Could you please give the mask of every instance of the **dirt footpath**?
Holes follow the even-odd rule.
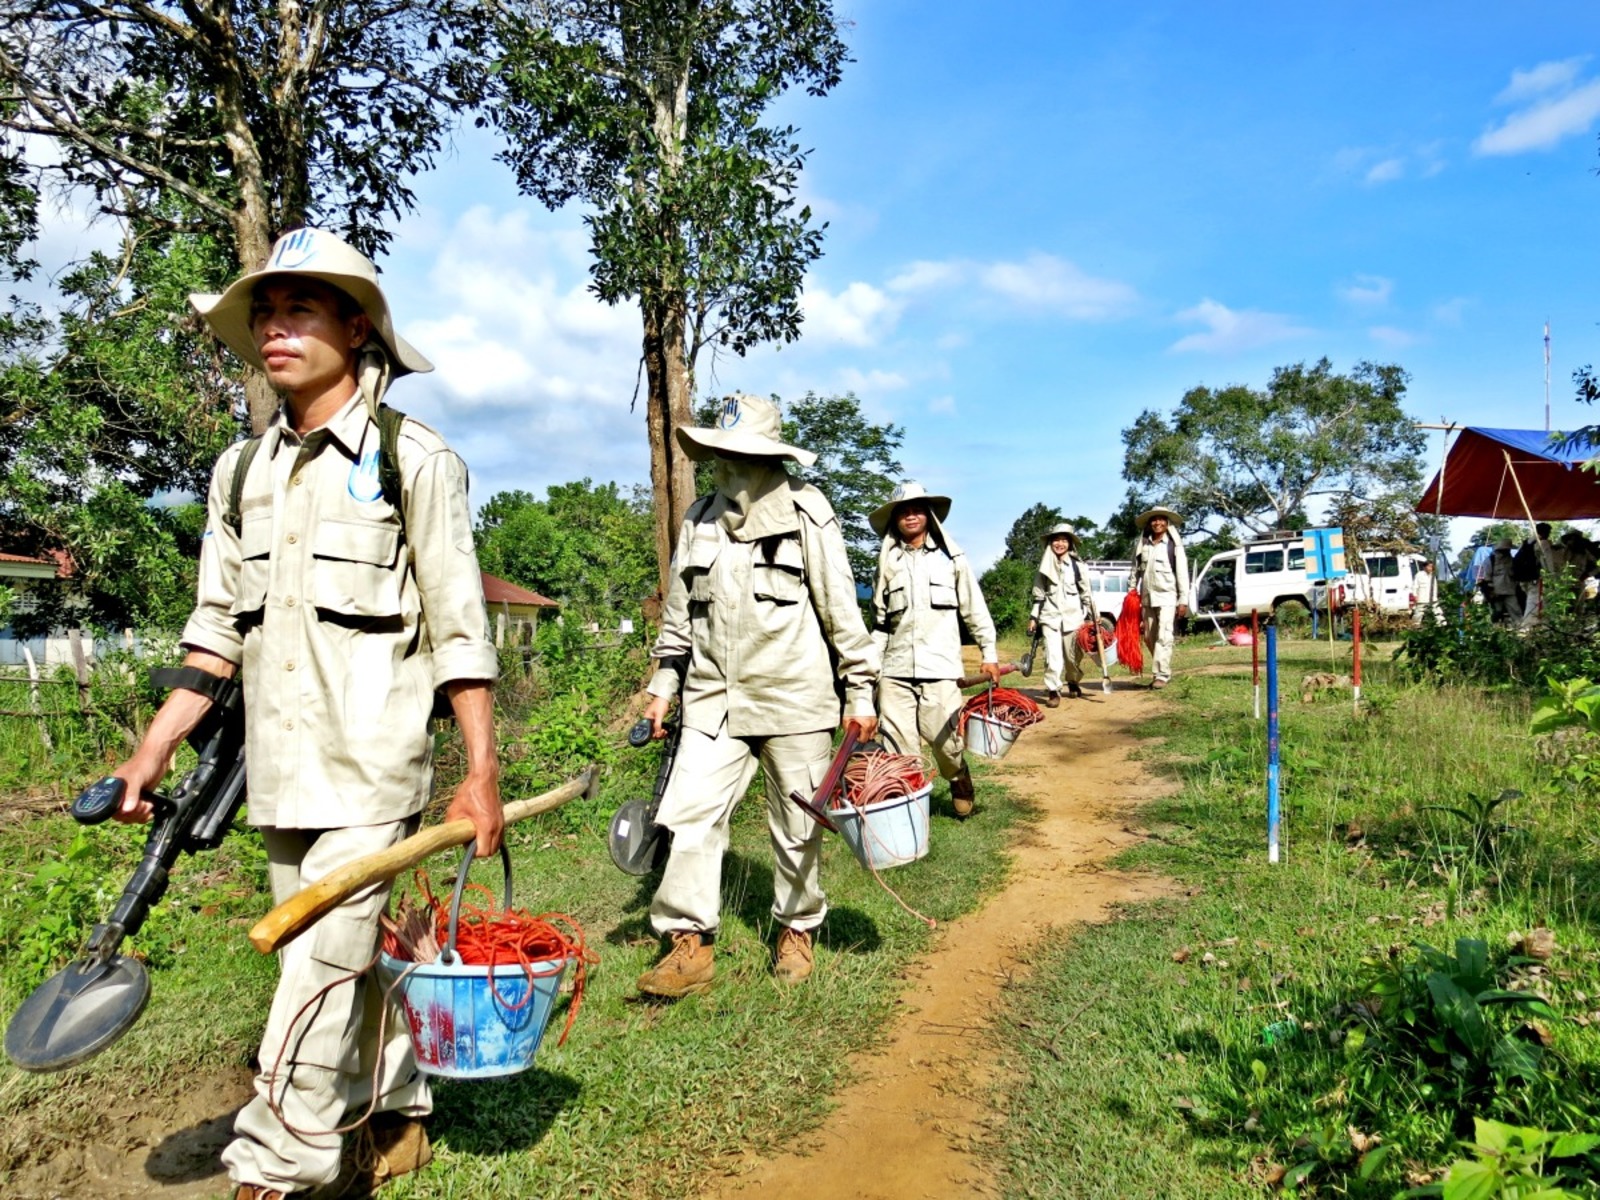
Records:
[[[1097,864],[1140,838],[1126,828],[1131,809],[1161,790],[1128,757],[1135,744],[1130,731],[1159,701],[1124,679],[1108,697],[1091,683],[1085,700],[1067,701],[1021,737],[997,771],[1001,779],[1037,806],[1037,822],[1023,826],[1008,884],[980,910],[945,926],[934,950],[914,967],[903,1014],[884,1049],[856,1060],[857,1082],[842,1093],[826,1124],[805,1137],[805,1154],[736,1160],[722,1186],[701,1193],[710,1197],[773,1200],[918,1200],[1000,1194],[980,1146],[994,1122],[984,1105],[998,1073],[991,1019],[1003,985],[1028,973],[1033,945],[1052,926],[1104,920],[1111,905],[1161,894],[1161,881],[1104,870]],[[975,817],[982,820],[982,791]]]

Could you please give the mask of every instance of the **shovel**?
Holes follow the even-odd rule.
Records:
[[[1110,695],[1112,691],[1104,647],[1104,637],[1099,618],[1095,617],[1093,621],[1097,656],[1102,672],[1102,694]]]
[[[845,724],[844,736],[827,772],[812,799],[808,800],[797,790],[790,793],[790,800],[804,810],[816,821],[829,831],[839,832],[838,827],[827,814],[828,804],[833,794],[840,786],[847,761],[862,745],[857,736],[859,728],[853,720]]]

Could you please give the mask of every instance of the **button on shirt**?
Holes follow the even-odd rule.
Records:
[[[254,824],[292,828],[330,828],[390,822],[420,812],[430,794],[432,745],[429,718],[435,689],[454,681],[494,681],[498,671],[472,538],[464,464],[431,429],[407,419],[397,444],[406,520],[383,498],[377,472],[379,435],[358,392],[326,425],[300,438],[279,414],[265,433],[245,481],[237,533],[224,517],[243,442],[225,450],[212,475],[200,564],[197,606],[182,635],[183,645],[217,655],[241,667],[245,697],[249,819]]]
[[[682,682],[682,724],[714,738],[725,720],[731,737],[757,737],[832,730],[840,722],[840,701],[834,689],[835,673],[844,683],[850,716],[872,717],[879,658],[862,621],[840,526],[825,498],[812,487],[792,481],[799,528],[792,534],[750,542],[733,540],[718,520],[727,502],[718,494],[697,501],[690,509],[677,541],[660,634],[651,655],[659,660],[688,655],[687,673]],[[671,697],[680,692],[678,673],[664,667],[656,672],[647,690],[654,696]]]
[[[892,678],[927,680],[959,679],[963,673],[961,654],[961,622],[978,645],[983,662],[997,661],[995,628],[965,555],[951,542],[947,551],[928,536],[920,548],[911,549],[892,536],[884,538],[873,599],[875,623],[873,638],[883,657],[883,674]]]

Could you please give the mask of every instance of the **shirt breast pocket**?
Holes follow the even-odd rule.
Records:
[[[259,612],[264,606],[270,578],[270,562],[272,515],[270,509],[243,517],[239,533],[241,560],[238,586],[229,615],[240,616]]]
[[[683,574],[690,602],[709,603],[713,598],[711,571],[722,548],[721,540],[713,533],[706,535],[702,534],[694,537],[688,548],[688,559],[683,568]]]
[[[806,594],[803,553],[797,538],[785,537],[776,542],[770,559],[758,549],[752,564],[752,593],[756,599],[780,605],[798,604]]]
[[[885,590],[883,600],[885,613],[891,620],[896,619],[906,611],[910,603],[910,587],[904,575],[893,580]]]
[[[317,609],[348,616],[368,618],[398,616],[402,613],[399,562],[399,527],[388,523],[325,518],[319,522],[313,541],[312,598]]]
[[[929,602],[931,607],[935,609],[954,609],[958,607],[957,593],[954,584],[936,581],[929,581]]]

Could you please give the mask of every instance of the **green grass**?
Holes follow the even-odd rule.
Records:
[[[820,933],[816,974],[802,987],[782,989],[770,977],[771,869],[762,799],[752,794],[738,810],[725,869],[717,983],[709,994],[666,1005],[639,1002],[633,981],[659,954],[646,917],[655,879],[633,880],[612,867],[603,842],[610,813],[623,798],[648,794],[654,756],[617,746],[601,800],[512,828],[518,905],[572,914],[600,954],[580,1016],[565,1047],[551,1034],[531,1071],[507,1080],[440,1084],[430,1128],[437,1155],[434,1166],[385,1190],[397,1199],[497,1195],[682,1196],[729,1154],[777,1146],[816,1122],[843,1078],[851,1054],[880,1040],[903,985],[902,968],[927,945],[930,934],[883,893],[836,836],[828,835],[822,876],[832,909]],[[240,831],[215,855],[182,861],[167,899],[136,946],[150,957],[154,995],[146,1015],[123,1041],[81,1069],[41,1079],[0,1065],[1,1162],[16,1167],[48,1154],[63,1139],[96,1139],[105,1105],[147,1090],[175,1096],[202,1073],[242,1067],[254,1051],[274,983],[274,966],[249,948],[244,933],[266,907],[258,838]],[[0,1000],[9,1014],[37,979],[71,953],[87,924],[108,910],[138,853],[140,833],[105,825],[82,835],[64,815],[0,824],[0,861],[7,863],[0,906],[10,944],[0,939]],[[1026,809],[1002,788],[981,778],[980,818],[955,822],[943,783],[935,787],[931,855],[884,875],[907,902],[942,922],[972,909],[1004,880],[1006,844]],[[54,897],[73,912],[74,928],[47,938],[37,932],[51,892],[40,868],[65,863]],[[428,864],[437,891],[456,864],[443,855]]]
[[[1113,924],[1056,936],[1042,949],[1032,978],[1009,995],[1004,1022],[1008,1064],[1021,1083],[998,1100],[1009,1115],[1003,1146],[1009,1193],[1031,1197],[1257,1194],[1268,1167],[1305,1165],[1319,1194],[1388,1196],[1453,1160],[1475,1113],[1519,1124],[1596,1131],[1600,1044],[1585,1014],[1600,1007],[1600,949],[1592,930],[1600,905],[1593,800],[1547,788],[1528,735],[1525,696],[1394,682],[1385,661],[1370,665],[1364,683],[1368,711],[1354,719],[1347,691],[1307,706],[1298,699],[1301,676],[1330,669],[1327,643],[1288,642],[1283,651],[1284,862],[1269,867],[1265,854],[1264,722],[1252,721],[1248,651],[1208,647],[1197,637],[1183,649],[1168,711],[1144,725],[1146,768],[1173,778],[1179,791],[1148,806],[1139,818],[1159,835],[1126,856],[1122,865],[1167,874],[1182,883],[1184,897],[1134,907]],[[1417,959],[1419,942],[1449,950],[1459,936],[1486,939],[1501,976],[1548,998],[1562,1018],[1545,1022],[1552,1043],[1540,1078],[1464,1094],[1466,1072],[1409,1048],[1410,1026],[1371,1020],[1365,1007],[1385,970]],[[1463,821],[1428,805],[1459,805],[1468,794],[1493,797],[1506,787],[1527,793],[1502,808],[1511,829],[1477,851]],[[1508,936],[1541,923],[1556,931],[1558,953],[1542,970],[1508,959]],[[1390,1146],[1361,1181],[1350,1128]],[[1308,1027],[1286,1044],[1267,1046],[1263,1029],[1290,1017]],[[1240,673],[1181,674],[1203,664],[1237,664]]]

